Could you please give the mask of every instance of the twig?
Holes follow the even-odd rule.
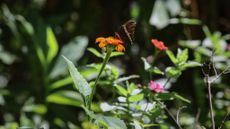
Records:
[[[215,122],[213,110],[212,104],[212,100],[211,87],[211,82],[209,80],[209,74],[208,74],[204,72],[203,68],[202,67],[202,71],[205,77],[205,81],[206,85],[208,88],[208,94],[209,102],[210,112],[212,124],[212,129],[215,129]],[[209,73],[209,71],[207,72]]]
[[[185,106],[180,107],[177,111],[177,113],[176,120],[179,125],[179,119],[180,111],[185,108],[187,107]]]
[[[200,113],[200,109],[198,109],[198,111],[196,115],[195,121],[194,125],[195,124],[193,128],[193,129],[197,129],[197,126],[199,126],[199,122],[197,121],[199,121]]]
[[[217,129],[221,129],[223,126],[226,120],[230,113],[229,111],[225,116],[221,123],[220,127]]]
[[[162,107],[163,105],[163,107],[167,112],[169,115],[173,120],[175,122],[179,129],[183,129],[179,123],[177,121],[173,115],[165,105],[161,102],[157,100],[157,102],[161,104]]]
[[[166,85],[170,82],[171,78],[168,78],[164,85],[163,86],[164,89]]]

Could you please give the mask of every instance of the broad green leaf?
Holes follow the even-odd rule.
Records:
[[[111,117],[100,115],[96,115],[97,120],[96,118],[96,120],[100,123],[106,127],[110,129],[127,129],[126,125],[123,120],[120,119],[116,117]]]
[[[67,73],[67,67],[64,60],[63,61],[62,55],[63,55],[73,62],[77,62],[83,55],[88,44],[88,38],[84,36],[77,36],[67,44],[63,46],[55,64],[55,65],[52,70],[49,77],[54,78],[58,76],[63,75]]]
[[[178,69],[174,67],[167,67],[166,70],[166,76],[169,77],[177,78],[182,74],[180,69]]]
[[[100,58],[103,58],[103,55],[94,48],[88,48],[87,50],[96,56]]]
[[[47,42],[48,50],[47,61],[50,62],[51,62],[56,55],[58,51],[58,44],[55,36],[51,28],[49,27],[47,27],[46,32]]]
[[[166,50],[166,53],[172,62],[176,65],[178,62],[178,61],[174,55],[172,51],[168,50]]]
[[[118,91],[121,95],[126,96],[128,95],[128,91],[127,93],[126,89],[119,85],[114,86],[116,87]]]
[[[181,96],[174,92],[172,94],[175,98],[183,101],[189,103],[191,103],[191,101]]]
[[[158,67],[153,67],[148,70],[149,71],[152,73],[157,74],[164,75],[164,71],[163,73]]]
[[[177,54],[177,59],[179,64],[182,64],[186,62],[188,58],[188,49],[184,49],[182,52],[179,48]]]
[[[152,67],[151,64],[150,65],[144,57],[141,57],[142,60],[144,64],[144,68],[146,71]]]
[[[80,107],[83,103],[83,101],[81,95],[78,93],[77,92],[64,90],[65,91],[58,91],[51,94],[47,96],[46,101],[50,103],[54,103],[62,105],[68,105]]]
[[[158,29],[162,29],[168,25],[169,21],[169,15],[165,6],[165,5],[164,1],[160,0],[156,0],[154,5],[152,13],[149,21],[151,25],[153,25]]]
[[[140,93],[142,94],[136,94],[138,95],[131,96],[128,98],[129,102],[136,102],[142,100],[144,98],[144,94]]]
[[[73,63],[65,57],[63,55],[63,57],[68,65],[68,67],[69,71],[74,83],[76,89],[85,97],[91,94],[92,90],[89,84],[88,83],[82,76],[75,67]]]

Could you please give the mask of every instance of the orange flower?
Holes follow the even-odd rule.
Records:
[[[120,52],[125,51],[125,47],[123,45],[123,41],[122,41],[119,39],[112,37],[106,37],[108,38],[103,37],[99,37],[96,39],[96,43],[99,43],[99,47],[102,48],[106,47],[108,45],[114,45],[116,50]]]
[[[157,48],[162,51],[165,50],[169,49],[167,48],[169,47],[166,47],[162,41],[158,41],[157,39],[152,39],[151,41],[153,45]]]

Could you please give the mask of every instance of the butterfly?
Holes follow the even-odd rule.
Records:
[[[134,40],[134,34],[136,25],[136,21],[132,20],[130,20],[126,22],[117,30],[119,31],[115,32],[115,38],[117,38],[121,40],[125,43],[130,43],[132,44]]]

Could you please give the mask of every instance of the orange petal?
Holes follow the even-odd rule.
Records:
[[[99,45],[100,48],[104,48],[107,44],[106,42],[100,42]]]
[[[96,43],[103,42],[105,41],[105,38],[103,37],[99,37],[97,38],[96,39]]]
[[[125,47],[122,45],[120,44],[116,46],[116,50],[119,52],[125,51]]]

